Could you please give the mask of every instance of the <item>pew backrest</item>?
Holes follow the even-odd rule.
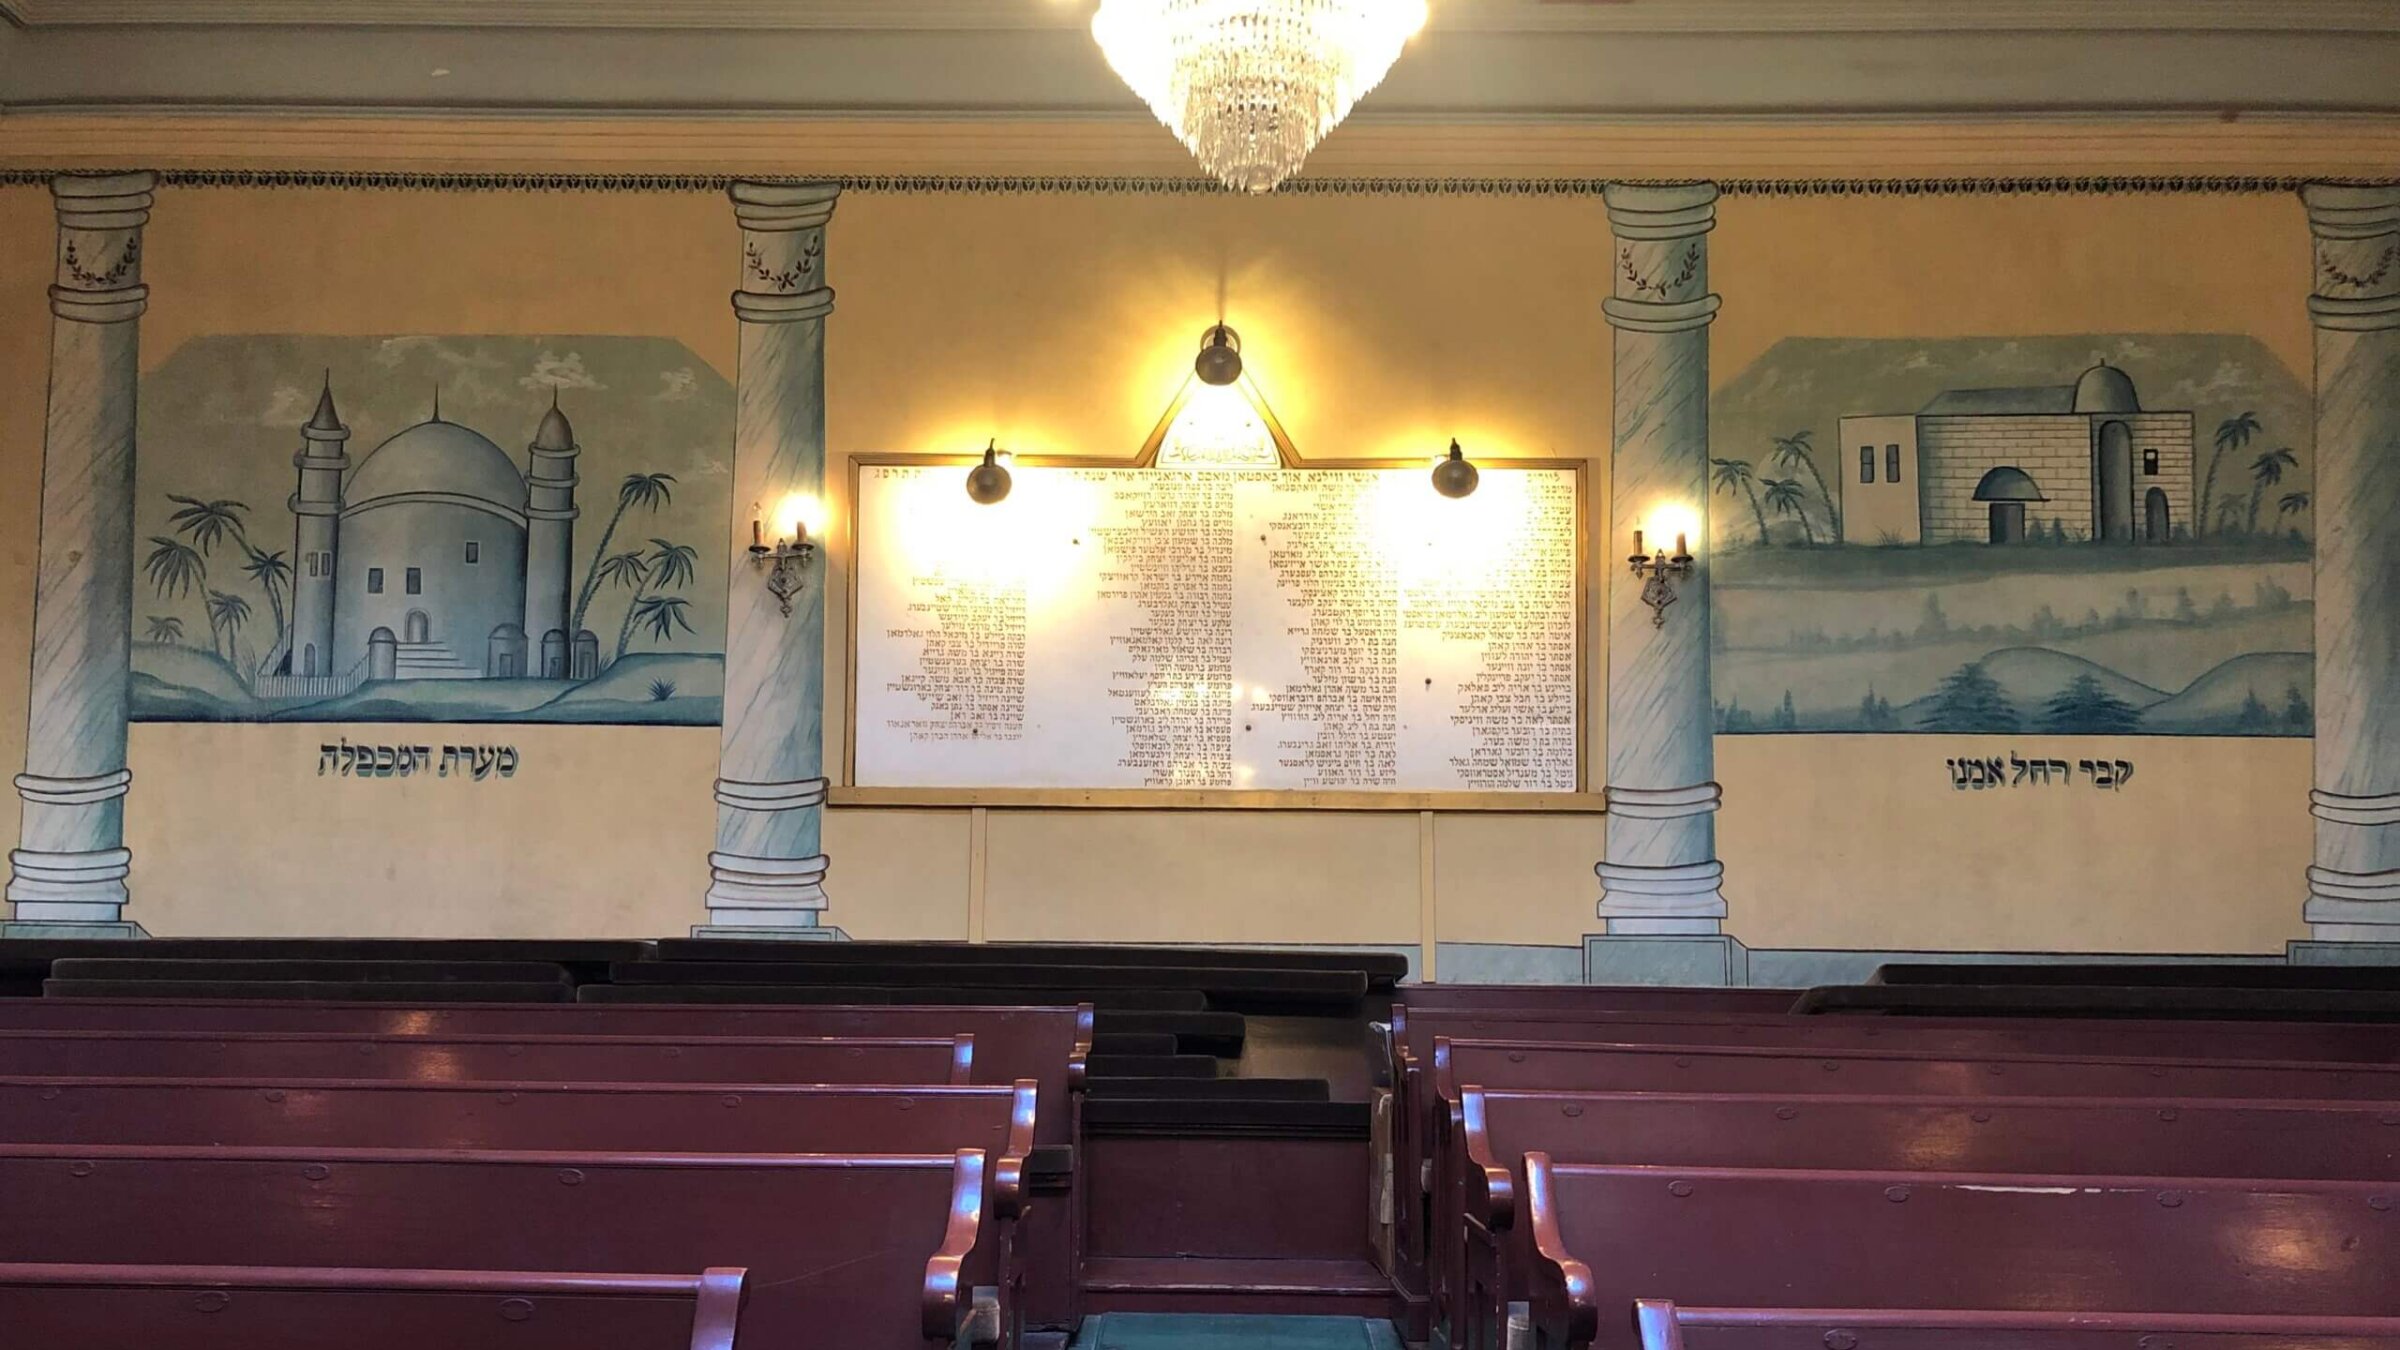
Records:
[[[2400,1345],[2400,1319],[2364,1317],[2306,1317],[2209,1314],[1850,1308],[1693,1308],[1661,1300],[1640,1300],[1634,1310],[1642,1350],[1824,1350],[1828,1347],[1871,1345],[1876,1350],[1975,1350],[2001,1343],[2015,1350],[2123,1350],[2127,1347],[2186,1347],[2190,1350],[2389,1350]]]
[[[1625,1167],[1559,1163],[1538,1152],[1527,1157],[1527,1223],[1536,1245],[1532,1308],[1537,1343],[1549,1350],[1594,1345],[1620,1350],[1639,1346],[1632,1307],[1641,1298],[1704,1306],[2126,1311],[2283,1316],[2400,1317],[2400,1223],[2390,1183],[1955,1173]]]
[[[957,1335],[969,1303],[962,1275],[984,1233],[984,1156],[974,1149],[951,1156],[663,1154],[0,1144],[0,1195],[8,1196],[10,1223],[0,1225],[0,1262],[297,1265],[380,1268],[683,1270],[741,1264],[751,1275],[744,1344],[919,1350]]]
[[[521,1035],[376,1036],[310,1032],[0,1031],[0,1076],[309,1078],[392,1078],[494,1081],[789,1083],[969,1083],[974,1081],[974,1037],[716,1037]]]
[[[697,1276],[491,1271],[27,1264],[0,1264],[0,1320],[13,1343],[43,1350],[120,1350],[130,1346],[180,1350],[253,1350],[266,1346],[340,1346],[358,1350],[427,1350],[431,1347],[505,1344],[518,1350],[582,1350],[599,1344],[631,1350],[735,1350],[747,1274],[739,1268],[713,1268]]]
[[[973,1070],[982,1082],[1034,1081],[1044,1102],[1038,1138],[1043,1144],[1071,1143],[1074,1106],[1084,1087],[1095,1019],[1092,1005],[983,1007],[622,1004],[497,1005],[474,1003],[391,1006],[378,1003],[248,1003],[237,1001],[29,999],[0,1001],[0,1030],[57,1030],[332,1033],[395,1036],[496,1035],[636,1035],[714,1039],[733,1036],[870,1038],[973,1035]]]
[[[26,1144],[219,1145],[288,1148],[361,1148],[638,1153],[818,1154],[883,1153],[952,1155],[968,1147],[985,1152],[991,1213],[1010,1220],[1025,1210],[1024,1169],[1035,1139],[1039,1091],[1030,1079],[1011,1086],[747,1085],[731,1088],[712,1084],[85,1078],[0,1078],[0,1140]]]

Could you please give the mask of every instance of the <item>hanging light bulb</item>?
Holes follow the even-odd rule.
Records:
[[[1384,77],[1428,17],[1428,0],[1101,0],[1091,31],[1113,69],[1212,175],[1232,188],[1255,193],[1269,192],[1297,171],[1310,153]]]
[[[1480,475],[1475,465],[1465,457],[1458,440],[1452,439],[1446,457],[1437,462],[1432,472],[1432,482],[1436,491],[1446,498],[1462,499],[1472,494],[1478,486]]]
[[[987,447],[981,463],[972,468],[966,478],[966,491],[974,502],[984,505],[994,505],[1006,499],[1014,485],[1009,468],[1000,463],[995,438]]]

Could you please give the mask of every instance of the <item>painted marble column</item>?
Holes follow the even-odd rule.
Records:
[[[709,922],[699,933],[765,932],[778,936],[840,936],[821,926],[828,861],[821,847],[822,810],[827,791],[822,744],[825,635],[825,559],[812,561],[787,618],[749,554],[753,519],[774,522],[782,504],[796,495],[824,500],[826,468],[824,337],[835,294],[826,284],[825,235],[840,189],[832,184],[789,185],[741,182],[730,190],[742,236],[741,287],[732,297],[739,324],[738,420],[733,471],[726,667],[716,850],[710,855]]]
[[[1712,820],[1722,797],[1713,769],[1713,721],[1709,661],[1711,550],[1707,531],[1709,327],[1721,301],[1708,291],[1706,236],[1715,223],[1716,187],[1696,184],[1608,186],[1605,200],[1614,240],[1614,293],[1603,306],[1614,333],[1614,394],[1611,517],[1602,552],[1608,559],[1608,683],[1607,848],[1598,913],[1609,936],[1716,935],[1726,914]],[[1641,597],[1645,583],[1624,564],[1637,529],[1648,530],[1650,550],[1672,549],[1671,528],[1687,532],[1695,571],[1676,580],[1675,598],[1659,623]]]
[[[139,320],[149,293],[141,278],[142,233],[153,200],[154,174],[61,176],[51,184],[59,226],[56,283],[48,290],[54,317],[44,455],[26,768],[14,781],[23,802],[21,846],[10,855],[11,936],[57,933],[140,935],[123,917],[131,853],[123,847],[123,800],[130,783],[127,761]]]
[[[2315,515],[2315,774],[2311,800],[2317,838],[2304,915],[2318,940],[2400,943],[2400,188],[2319,185],[2302,190],[2315,242],[2311,313],[2316,331]]]

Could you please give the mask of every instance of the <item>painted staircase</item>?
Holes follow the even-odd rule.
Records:
[[[401,642],[396,649],[395,678],[401,680],[469,680],[483,678],[482,668],[461,662],[446,644],[429,642]]]

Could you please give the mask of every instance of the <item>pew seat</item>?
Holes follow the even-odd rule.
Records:
[[[1688,1307],[1662,1300],[1640,1300],[1635,1312],[1642,1350],[1824,1350],[1842,1346],[1881,1350],[1981,1350],[1999,1344],[2015,1350],[2124,1350],[2127,1346],[2179,1350],[2389,1350],[2400,1345],[2400,1319],[2368,1317],[2311,1317],[2149,1313],[1966,1310]]]
[[[435,1347],[504,1346],[516,1350],[735,1350],[747,1274],[739,1268],[712,1268],[696,1276],[485,1271],[32,1264],[0,1264],[0,1323],[12,1344],[49,1350],[260,1350],[265,1347],[343,1347],[347,1350],[431,1350]]]

